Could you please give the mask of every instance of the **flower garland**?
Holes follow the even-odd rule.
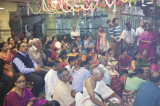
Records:
[[[123,3],[127,3],[128,1],[129,5],[130,6],[131,6],[131,2],[134,2],[134,5],[136,5],[136,0],[117,0],[119,1],[113,0],[101,0],[103,1],[99,0],[29,0],[31,1],[27,2],[27,10],[29,15],[29,8],[32,12],[32,13],[37,14],[46,13],[51,14],[55,14],[70,13],[68,12],[73,13],[74,16],[75,12],[77,12],[79,14],[80,11],[84,11],[82,12],[88,11],[88,15],[92,10],[92,12],[96,9],[100,8],[101,7],[104,11],[106,7],[107,5],[108,7],[108,11],[109,13],[111,8],[114,4],[115,9],[117,5],[120,5],[122,10],[123,6]],[[153,2],[154,2],[154,0],[150,0]]]

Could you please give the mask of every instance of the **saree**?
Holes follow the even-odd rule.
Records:
[[[11,64],[13,57],[13,55],[9,52],[8,51],[7,55],[5,55],[1,53],[0,54],[0,58],[4,60],[5,62],[5,67],[9,69],[11,70],[3,70],[3,73],[11,77],[13,77],[13,73],[11,69]]]
[[[5,97],[3,106],[27,106],[27,105],[29,101],[33,101],[33,105],[31,106],[38,106],[43,105],[48,101],[43,99],[42,100],[38,100],[38,99],[34,97],[30,90],[28,90],[25,86],[22,90],[22,96],[20,96],[14,91],[9,92],[6,97]]]
[[[119,56],[118,61],[121,65],[118,69],[120,72],[123,68],[127,68],[130,64],[130,60],[131,60],[130,56],[126,55],[123,59],[122,56]]]
[[[100,53],[100,51],[107,51],[108,49],[107,48],[108,45],[107,45],[106,34],[104,32],[101,33],[101,32],[98,32],[98,34],[97,34],[97,49],[99,54]],[[109,44],[109,43],[108,43]]]
[[[140,36],[138,40],[139,46],[138,50],[139,50],[140,53],[142,53],[143,49],[147,49],[149,58],[157,56],[156,55],[156,42],[152,42],[155,41],[157,38],[157,33],[154,31],[149,32],[151,33],[147,33],[146,31],[144,32],[140,35]],[[140,42],[143,40],[146,41],[151,41],[152,43],[151,44],[147,43]]]

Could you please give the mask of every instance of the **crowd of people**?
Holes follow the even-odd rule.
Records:
[[[91,35],[84,35],[83,37],[76,31],[76,27],[73,27],[70,37],[64,35],[59,41],[56,36],[53,36],[51,41],[47,35],[42,41],[38,38],[32,38],[22,37],[19,41],[15,41],[13,37],[8,38],[7,42],[0,42],[0,82],[1,100],[4,106],[106,106],[115,104],[121,106],[160,106],[160,58],[156,56],[156,44],[158,37],[157,33],[153,29],[149,22],[144,23],[142,20],[140,23],[140,27],[134,30],[130,22],[126,22],[126,29],[122,31],[121,27],[118,23],[118,19],[114,17],[113,21],[109,20],[107,22],[107,28],[104,30],[100,25],[98,28],[97,39],[93,39]]]

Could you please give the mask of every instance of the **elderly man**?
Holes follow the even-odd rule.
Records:
[[[79,36],[80,38],[80,36],[79,32],[76,31],[76,27],[74,26],[72,27],[71,38],[73,40],[75,40],[75,37]]]
[[[101,106],[107,106],[102,100],[102,99],[104,100],[108,100],[112,101],[113,99],[112,96],[113,97],[117,97],[115,98],[114,99],[114,100],[117,100],[115,101],[120,102],[120,98],[107,86],[105,84],[102,79],[104,75],[105,70],[104,69],[100,67],[97,67],[91,71],[91,73],[92,75],[87,79],[86,80],[84,83],[83,94],[83,106],[96,106],[94,105],[98,106],[96,105]]]
[[[34,88],[32,90],[34,95],[37,96],[38,96],[40,92],[44,89],[45,82],[44,81],[44,76],[45,78],[46,73],[45,71],[41,71],[41,67],[36,64],[37,63],[33,61],[32,58],[31,59],[27,52],[27,44],[23,42],[20,42],[17,46],[18,51],[15,55],[12,61],[13,72],[14,71],[16,73],[23,73],[25,76],[27,81],[29,82],[33,82],[34,84]]]
[[[43,64],[43,60],[46,60],[46,56],[43,51],[42,48],[43,50],[41,42],[38,38],[34,38],[32,42],[33,46],[29,49],[28,53],[31,58],[40,66],[41,66],[42,70],[47,71],[50,69],[50,68],[46,66]]]
[[[106,57],[102,56],[98,59],[99,63],[98,67],[99,67],[103,68],[104,72],[105,70],[103,80],[104,81],[106,85],[110,85],[111,81],[110,74],[107,68],[106,67],[108,64],[108,59]]]
[[[75,95],[75,92],[72,87],[69,83],[70,79],[70,75],[69,71],[65,68],[58,70],[57,74],[59,79],[59,80],[56,85],[53,93],[53,100],[57,100],[60,104],[62,106],[75,106],[76,103],[74,99]]]
[[[150,78],[150,81],[149,82],[145,82],[141,84],[136,95],[135,102],[134,101],[134,106],[160,106],[160,87],[159,89],[160,83],[160,73],[156,72],[152,74]]]

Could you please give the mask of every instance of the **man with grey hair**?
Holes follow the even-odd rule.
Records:
[[[87,79],[86,80],[84,83],[83,94],[83,106],[107,106],[102,100],[102,99],[104,100],[108,100],[108,97],[109,98],[111,98],[112,98],[113,101],[113,99],[112,97],[117,97],[115,98],[114,98],[115,101],[120,102],[120,100],[119,96],[116,95],[112,89],[111,89],[107,86],[106,85],[102,79],[104,75],[105,70],[104,69],[100,67],[95,67],[97,68],[94,68],[91,72],[92,75]],[[100,94],[101,96],[101,97],[99,96]],[[109,99],[110,101],[111,99],[110,99]]]
[[[59,79],[59,80],[56,84],[53,94],[53,100],[57,100],[60,104],[62,106],[75,106],[76,103],[74,98],[75,96],[75,92],[72,87],[69,83],[70,79],[71,75],[70,77],[70,72],[65,68],[58,70],[57,75]]]
[[[102,56],[98,59],[99,63],[98,67],[100,67],[104,70],[104,74],[103,81],[104,81],[106,85],[110,85],[111,81],[110,74],[107,68],[105,67],[108,65],[108,61],[107,57],[103,56]]]
[[[51,68],[49,67],[48,67],[43,64],[43,60],[46,60],[46,56],[43,51],[42,48],[43,50],[42,45],[41,41],[38,39],[38,38],[34,38],[32,42],[33,46],[29,49],[28,53],[31,58],[43,69],[41,70],[47,71]]]

